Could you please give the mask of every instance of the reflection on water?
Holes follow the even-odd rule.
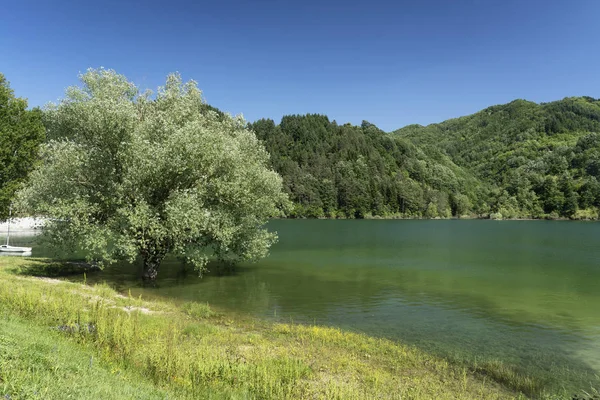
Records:
[[[279,231],[280,241],[273,249],[270,257],[254,265],[242,265],[235,274],[227,276],[208,275],[201,280],[174,258],[166,260],[161,269],[156,289],[140,287],[140,264],[113,266],[87,280],[106,280],[120,290],[131,290],[134,295],[142,294],[146,297],[164,296],[183,301],[207,301],[215,306],[236,312],[287,321],[333,325],[401,340],[455,359],[501,360],[547,380],[550,386],[588,389],[600,373],[600,249],[596,242],[600,234],[600,224],[590,223],[528,221],[510,222],[478,221],[273,221],[270,227]],[[47,250],[38,245],[33,251],[33,256],[44,256]]]

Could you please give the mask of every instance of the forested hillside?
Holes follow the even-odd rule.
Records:
[[[322,115],[284,116],[279,125],[268,119],[258,120],[250,126],[264,143],[271,156],[272,165],[283,177],[285,187],[295,205],[291,217],[328,217],[359,218],[375,216],[435,217],[448,217],[452,215],[463,214],[481,206],[477,202],[485,197],[485,191],[476,179],[455,164],[444,154],[427,155],[408,140],[388,134],[366,121],[360,126],[340,125]]]
[[[504,217],[543,217],[596,218],[600,199],[600,101],[586,96],[542,104],[519,100],[503,105],[493,106],[472,115],[426,126],[411,125],[394,132],[393,137],[409,140],[428,154],[442,153],[449,156],[456,164],[472,173],[492,188],[489,197],[490,213],[500,213]]]
[[[360,126],[340,125],[322,115],[293,115],[283,117],[279,125],[267,118],[250,124],[271,155],[272,166],[283,176],[285,187],[295,205],[291,217],[342,217],[347,218],[380,217],[441,217],[462,216],[504,218],[597,218],[600,202],[600,101],[589,97],[580,97],[542,104],[519,100],[504,105],[492,106],[475,114],[427,126],[411,125],[388,134],[366,121]]]

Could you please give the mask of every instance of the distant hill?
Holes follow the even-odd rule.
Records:
[[[542,217],[597,218],[600,199],[600,100],[589,97],[570,97],[556,102],[538,104],[523,100],[517,100],[504,105],[492,106],[472,115],[426,126],[411,125],[391,133],[394,138],[408,141],[431,157],[447,156],[453,163],[479,179],[482,185],[490,189],[484,198],[490,208],[472,209],[476,213],[499,213],[506,217]]]
[[[483,206],[477,203],[489,190],[468,170],[457,166],[443,151],[423,151],[409,138],[387,134],[365,120],[360,126],[340,125],[322,115],[292,115],[283,117],[279,125],[268,119],[259,120],[250,125],[271,155],[272,167],[283,176],[285,188],[296,205],[290,216],[295,217],[361,218],[370,217],[449,217],[473,212],[474,208],[478,209]]]
[[[271,155],[272,167],[282,175],[286,190],[295,205],[290,217],[367,218],[371,217],[442,218],[457,216],[504,218],[560,218],[597,219],[600,203],[600,100],[589,97],[573,97],[549,103],[538,104],[523,100],[490,107],[474,114],[427,126],[410,125],[388,134],[365,120],[360,126],[340,125],[323,115],[291,115],[283,117],[280,124],[266,118],[249,124]]]

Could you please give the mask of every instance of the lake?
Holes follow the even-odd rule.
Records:
[[[589,390],[591,383],[599,388],[600,362],[600,223],[558,221],[417,220],[277,220],[270,223],[270,228],[279,232],[280,239],[268,258],[256,264],[242,265],[231,275],[208,275],[201,279],[172,257],[162,265],[156,287],[142,287],[139,280],[140,264],[113,266],[98,274],[88,276],[88,280],[104,280],[121,290],[146,297],[166,297],[183,301],[208,302],[216,308],[280,321],[329,325],[399,340],[460,362],[500,361],[546,381],[548,387]],[[15,237],[13,245],[28,244],[32,238]],[[36,247],[33,256],[49,255],[43,247]]]

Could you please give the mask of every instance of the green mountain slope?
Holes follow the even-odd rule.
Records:
[[[487,207],[471,209],[480,215],[487,212],[500,213],[505,217],[542,217],[597,218],[597,208],[600,203],[600,100],[587,97],[575,97],[549,103],[538,104],[522,100],[516,100],[508,104],[489,107],[475,114],[427,126],[411,125],[393,132],[395,138],[408,140],[431,156],[442,153],[458,166],[468,171],[481,180],[490,190],[478,204],[487,203]]]
[[[403,216],[408,217],[446,217],[467,212],[472,209],[487,190],[473,174],[458,166],[443,152],[430,151],[425,153],[409,140],[398,136],[389,135],[366,121],[360,126],[340,125],[322,115],[291,115],[283,117],[279,125],[268,119],[260,120],[250,125],[270,153],[273,168],[282,175],[285,187],[295,205],[291,217],[337,217],[350,218]]]

